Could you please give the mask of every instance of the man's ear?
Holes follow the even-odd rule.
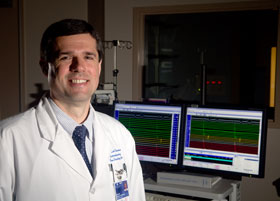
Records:
[[[41,67],[41,69],[44,75],[47,76],[48,76],[48,62],[44,61],[46,60],[41,59],[39,62],[39,63]]]

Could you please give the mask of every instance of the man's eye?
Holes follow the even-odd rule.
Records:
[[[59,59],[60,61],[72,59],[71,58],[70,56],[63,56],[59,57]]]
[[[86,59],[90,60],[94,60],[94,57],[92,56],[85,56]]]

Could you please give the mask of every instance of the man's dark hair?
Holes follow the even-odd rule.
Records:
[[[96,41],[96,43],[99,59],[100,62],[103,58],[103,50],[102,41],[100,37],[96,31],[93,26],[92,26],[87,22],[83,20],[77,19],[66,19],[59,21],[52,24],[47,28],[43,34],[41,41],[40,50],[40,64],[42,68],[44,74],[47,74],[47,62],[53,62],[56,56],[55,54],[54,47],[55,42],[57,37],[62,36],[66,36],[78,34],[89,33]]]

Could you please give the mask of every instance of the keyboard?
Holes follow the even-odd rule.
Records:
[[[146,195],[146,201],[196,201],[194,200],[187,199],[175,197],[162,195],[154,193],[147,192],[145,193]]]

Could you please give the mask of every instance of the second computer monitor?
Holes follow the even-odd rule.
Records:
[[[240,109],[206,108],[200,107],[188,107],[186,111],[184,139],[183,166],[201,171],[207,171],[235,175],[246,176],[263,177],[264,175],[266,132],[266,120],[264,110]]]

